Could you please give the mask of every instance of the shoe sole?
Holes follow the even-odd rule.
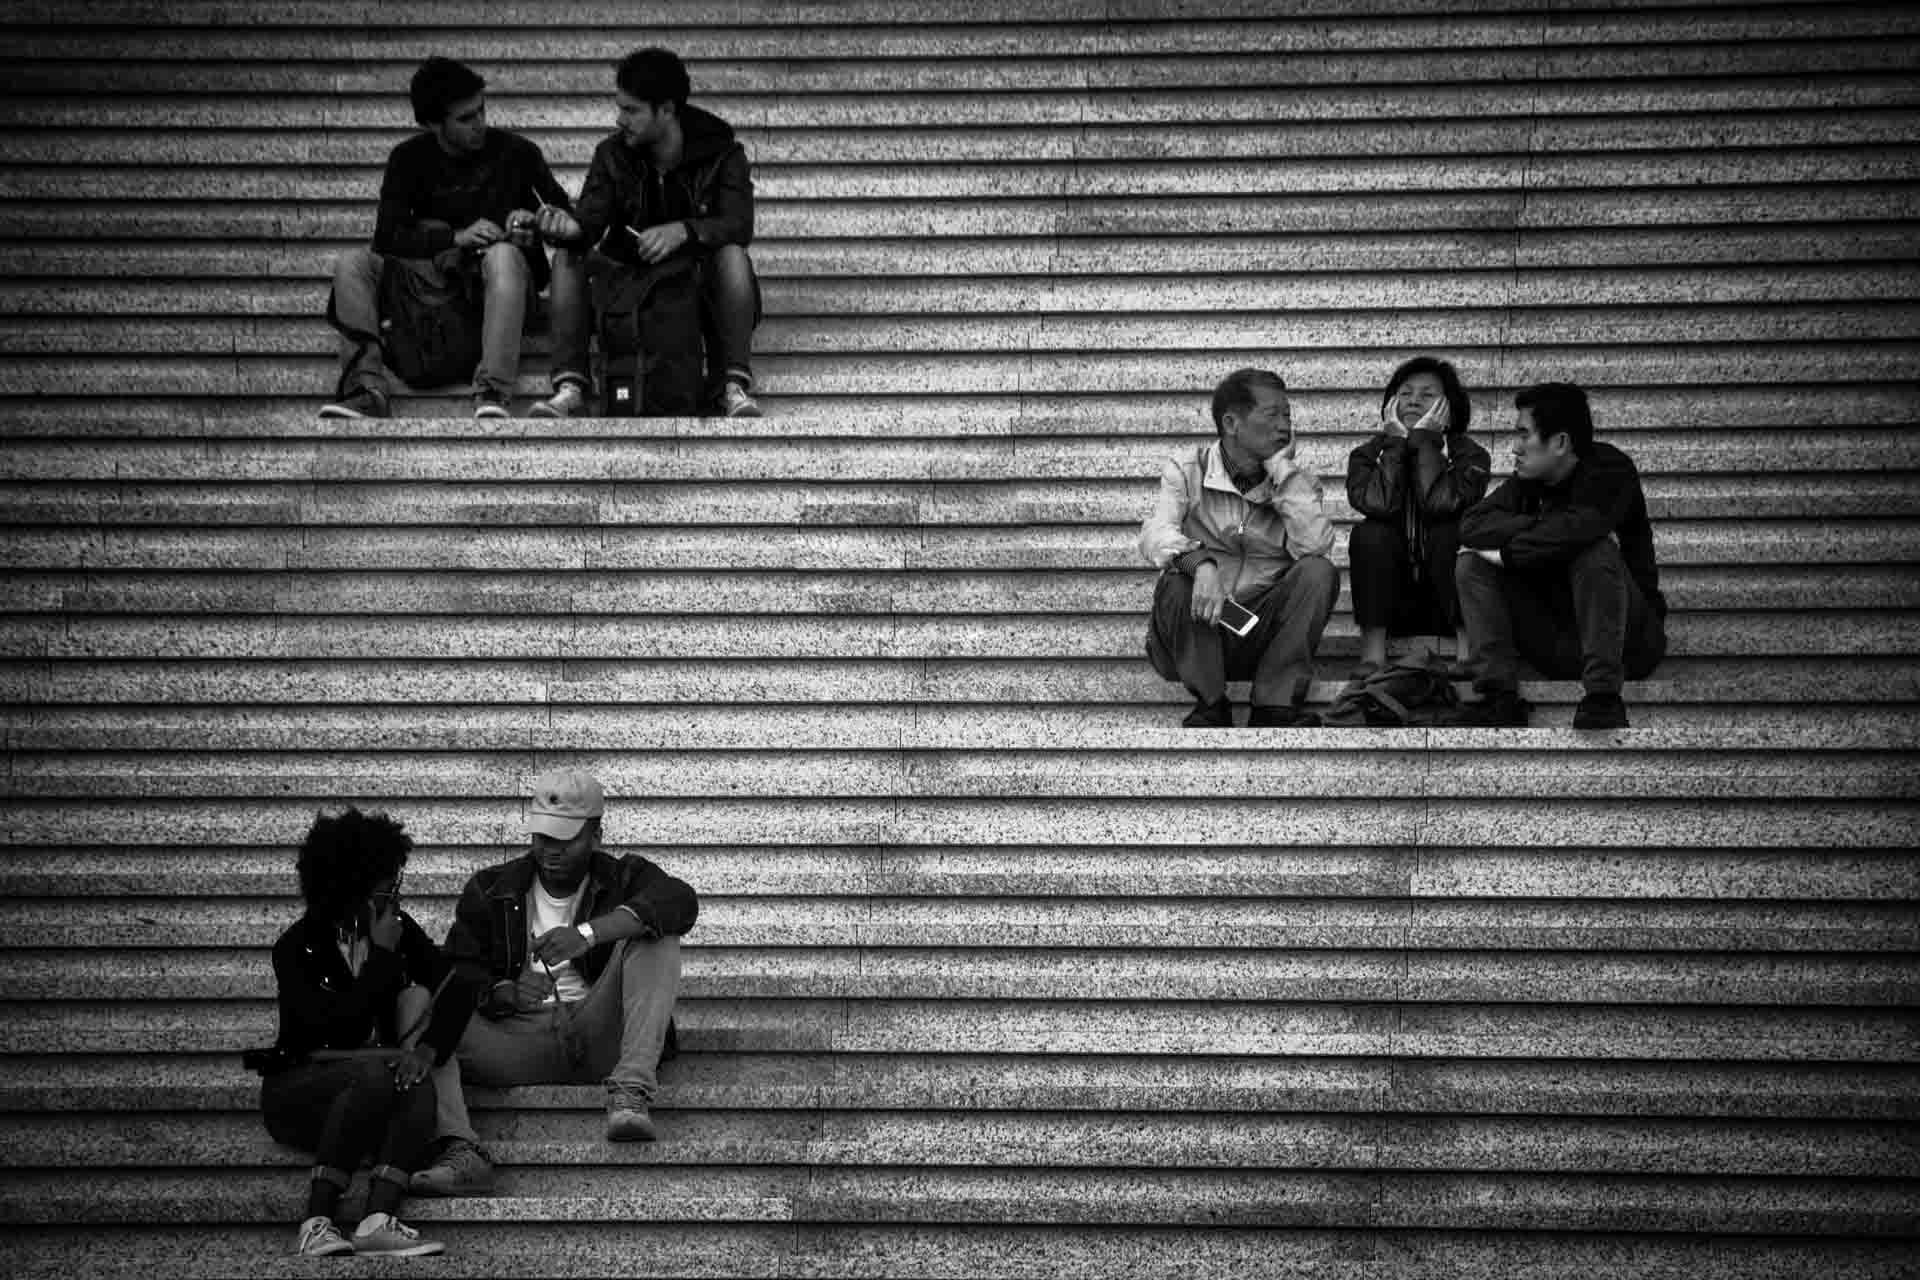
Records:
[[[297,1257],[330,1257],[351,1254],[355,1252],[350,1243],[342,1241],[338,1245],[324,1249],[309,1251],[295,1250],[292,1256]]]
[[[363,419],[383,417],[387,415],[369,414],[341,405],[326,405],[321,408],[318,415],[321,419]]]
[[[746,418],[757,419],[764,416],[764,412],[759,407],[746,409],[730,412],[724,415],[729,418]]]
[[[360,1257],[415,1257],[434,1256],[444,1253],[444,1244],[437,1242],[394,1248],[370,1249],[353,1248],[353,1254]]]
[[[509,419],[512,415],[506,410],[495,406],[476,410],[474,417],[478,420],[487,419]]]
[[[573,415],[561,412],[550,407],[544,403],[535,405],[530,411],[530,416],[540,418],[564,419]]]

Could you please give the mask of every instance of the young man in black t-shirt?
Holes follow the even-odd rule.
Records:
[[[393,148],[383,176],[372,244],[343,252],[335,267],[332,318],[343,334],[340,383],[335,400],[322,407],[321,417],[383,417],[388,415],[388,373],[377,338],[381,330],[377,288],[388,257],[400,259],[435,283],[478,298],[483,309],[482,355],[472,383],[476,418],[507,417],[517,375],[523,322],[529,299],[552,280],[551,304],[556,311],[576,308],[584,302],[584,276],[574,259],[548,269],[536,209],[572,207],[538,147],[525,137],[487,125],[483,78],[450,58],[430,58],[418,68],[409,86],[413,111],[425,131]],[[586,378],[586,370],[555,367],[553,385]]]

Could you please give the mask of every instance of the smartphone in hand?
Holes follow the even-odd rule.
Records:
[[[1259,616],[1230,598],[1223,603],[1218,623],[1219,626],[1237,636],[1244,637],[1259,623]]]

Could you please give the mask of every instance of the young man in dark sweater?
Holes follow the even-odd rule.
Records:
[[[409,93],[415,116],[425,131],[393,148],[383,175],[372,245],[348,250],[336,262],[331,318],[342,333],[342,369],[336,398],[321,409],[321,417],[385,417],[389,414],[388,375],[379,344],[378,284],[388,257],[400,259],[431,282],[480,299],[483,315],[482,355],[472,383],[476,418],[507,418],[518,369],[523,322],[529,300],[552,280],[551,305],[556,312],[573,310],[584,303],[584,278],[574,261],[556,265],[550,273],[538,228],[537,207],[565,210],[572,205],[537,146],[523,136],[488,126],[482,77],[450,58],[429,58],[413,75]],[[554,386],[586,377],[584,359],[577,368],[555,363]]]
[[[1584,692],[1573,721],[1574,729],[1627,728],[1622,682],[1648,676],[1665,654],[1665,600],[1660,591],[1651,524],[1637,470],[1627,455],[1612,445],[1596,442],[1586,393],[1570,383],[1545,383],[1516,394],[1515,475],[1461,517],[1456,581],[1481,702],[1465,709],[1463,723],[1521,728],[1527,721],[1527,705],[1518,697],[1516,665],[1521,657],[1552,679],[1580,679]]]
[[[712,406],[725,417],[761,417],[752,393],[751,339],[761,314],[759,285],[746,249],[753,235],[753,186],[744,148],[726,121],[687,102],[691,83],[682,61],[669,50],[645,47],[630,54],[616,69],[617,132],[600,143],[592,158],[576,213],[542,209],[538,224],[540,234],[560,247],[555,263],[590,260],[587,273],[642,272],[679,257],[692,258],[699,271],[701,325],[705,344],[707,393]],[[585,367],[591,317],[584,296],[575,315],[562,315],[555,299],[554,342],[556,365]],[[585,387],[563,389],[534,412],[567,417],[583,407]]]

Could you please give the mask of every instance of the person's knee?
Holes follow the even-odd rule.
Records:
[[[1619,548],[1612,538],[1602,538],[1575,555],[1571,562],[1571,572],[1576,576],[1593,573],[1617,575],[1624,571],[1624,561]]]
[[[1299,588],[1309,593],[1310,598],[1324,602],[1330,609],[1339,592],[1339,570],[1324,556],[1315,555],[1299,558],[1288,571],[1289,578],[1296,578]]]
[[[482,258],[483,279],[489,289],[512,286],[524,289],[529,279],[529,271],[524,253],[517,247],[507,242],[497,242],[486,250]]]
[[[1500,567],[1475,554],[1456,555],[1453,569],[1456,588],[1464,591],[1476,586],[1496,581],[1500,573]]]

